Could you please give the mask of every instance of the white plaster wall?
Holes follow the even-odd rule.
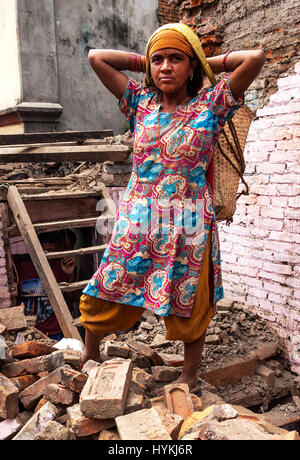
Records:
[[[0,110],[4,110],[8,108],[16,106],[21,101],[21,86],[19,60],[19,56],[17,30],[17,15],[16,0],[1,0],[0,3]]]

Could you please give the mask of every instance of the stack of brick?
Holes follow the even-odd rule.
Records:
[[[246,164],[246,180],[249,185],[249,196],[243,196],[238,200],[236,213],[230,227],[220,224],[223,275],[225,291],[229,297],[246,305],[268,321],[285,341],[293,371],[300,374],[300,344],[299,340],[300,324],[299,306],[300,302],[300,272],[299,268],[300,258],[300,202],[299,198],[300,188],[299,150],[300,132],[300,62],[295,67],[296,74],[278,80],[279,91],[272,95],[269,104],[257,112],[258,118],[253,122],[249,132],[245,154]]]
[[[0,335],[0,440],[75,440],[79,439],[96,440],[160,440],[173,441],[177,440],[240,439],[292,440],[299,439],[297,431],[289,432],[272,424],[265,418],[239,406],[235,406],[225,403],[216,393],[212,393],[209,384],[203,387],[201,398],[189,391],[188,385],[168,382],[178,376],[171,367],[160,365],[164,361],[158,352],[145,345],[129,340],[127,344],[119,344],[112,339],[106,346],[106,360],[100,363],[90,360],[80,369],[81,353],[70,350],[58,350],[40,340],[31,340],[8,347],[7,331],[24,329],[26,321],[20,314],[19,306],[17,324],[13,318],[5,320]],[[147,371],[134,366],[134,362],[130,357],[130,349],[150,360],[153,367]],[[162,395],[149,398],[149,393],[154,386],[155,381],[163,382]],[[272,372],[260,367],[257,371],[272,383]]]

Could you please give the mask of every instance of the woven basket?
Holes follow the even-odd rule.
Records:
[[[249,191],[248,186],[243,177],[245,169],[244,151],[249,129],[253,118],[251,110],[245,105],[236,111],[233,117],[227,121],[220,135],[214,154],[213,173],[214,179],[214,202],[217,222],[226,220],[227,225],[230,225],[233,216],[236,209],[236,200],[243,194],[248,195]],[[241,180],[246,187],[241,193],[237,194],[240,182]]]

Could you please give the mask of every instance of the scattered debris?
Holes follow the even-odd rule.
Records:
[[[80,369],[81,351],[77,349],[77,343],[66,340],[58,342],[49,339],[28,323],[22,309],[15,318],[3,312],[5,328],[1,329],[0,374],[0,440],[74,440],[78,439],[97,440],[271,440],[300,440],[299,432],[292,427],[290,432],[285,426],[300,422],[300,410],[298,404],[300,393],[299,377],[292,374],[284,365],[277,336],[257,317],[242,311],[239,305],[232,305],[228,311],[221,310],[214,318],[210,326],[211,335],[219,335],[226,325],[228,343],[206,343],[206,350],[199,374],[199,386],[193,395],[186,384],[172,383],[179,375],[183,360],[181,343],[164,341],[164,322],[151,320],[148,311],[131,330],[113,334],[103,339],[100,346],[101,363],[90,360]],[[279,405],[267,410],[270,404],[289,394],[290,402],[283,407]],[[137,340],[142,330],[147,332],[147,343]],[[239,333],[230,332],[232,324],[239,324]],[[159,387],[163,389],[162,396],[154,396]],[[254,406],[260,406],[263,413],[254,412]],[[246,335],[251,328],[257,335]]]

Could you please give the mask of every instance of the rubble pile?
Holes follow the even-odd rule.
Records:
[[[57,180],[61,178],[58,189],[64,188],[66,192],[83,191],[93,191],[97,192],[101,190],[98,186],[99,181],[111,186],[124,186],[128,181],[130,177],[132,168],[132,155],[126,161],[120,162],[107,161],[103,162],[84,162],[80,163],[72,162],[48,162],[16,164],[8,164],[4,166],[0,166],[0,172],[1,180],[9,182],[16,181],[27,181],[30,186],[30,180],[35,179],[40,179],[39,186],[44,185],[49,187],[49,194],[57,193],[53,181],[48,184],[46,179],[56,178]],[[109,145],[126,145],[132,148],[133,144],[132,133],[129,131],[123,135],[119,135],[112,137],[107,137],[101,140],[88,139],[79,145],[86,145],[95,143]],[[46,181],[43,185],[43,179]]]
[[[182,346],[177,342],[169,343],[164,338],[164,325],[147,311],[134,328],[123,333],[106,336],[100,344],[101,362],[89,361],[80,368],[81,352],[72,345],[74,339],[64,339],[58,343],[45,336],[32,325],[33,318],[24,316],[23,306],[0,310],[0,440],[7,440],[184,440],[227,440],[251,439],[255,440],[300,439],[297,430],[289,431],[280,427],[292,420],[290,416],[277,420],[273,410],[261,414],[248,409],[254,403],[268,403],[269,398],[278,398],[288,393],[293,396],[293,420],[300,420],[300,411],[297,405],[300,394],[300,379],[286,370],[280,357],[280,348],[277,337],[258,320],[245,312],[243,318],[239,305],[229,307],[223,302],[208,331],[205,356],[199,374],[199,386],[192,394],[186,384],[173,382],[179,375],[183,362]],[[223,327],[228,324],[238,324],[239,330],[231,331],[231,327]],[[220,350],[227,351],[221,360]],[[246,336],[252,326],[253,334]],[[227,336],[220,334],[226,330]],[[240,348],[241,354],[235,353]]]

